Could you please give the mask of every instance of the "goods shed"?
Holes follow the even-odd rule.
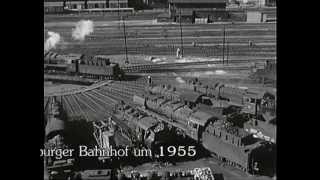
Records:
[[[187,14],[189,18],[192,18],[191,22],[195,23],[195,18],[206,18],[215,19],[214,17],[220,16],[222,14],[224,17],[226,10],[226,6],[227,0],[169,0],[169,16],[174,19],[179,20],[180,15],[185,17]],[[215,18],[218,19],[220,18]]]

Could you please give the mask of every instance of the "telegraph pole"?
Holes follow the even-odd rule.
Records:
[[[225,53],[224,55],[225,47],[225,33],[226,35],[225,29],[225,25],[224,23],[223,30],[223,61],[222,59],[224,65],[224,59]]]
[[[120,28],[121,24],[120,20],[121,22],[120,13],[120,9],[119,0],[118,1],[118,13],[119,25],[119,30]]]
[[[228,65],[229,61],[229,42],[227,42],[227,53],[226,51],[227,55],[227,60],[226,61]]]
[[[126,35],[125,20],[124,19],[126,18],[122,17],[123,25],[124,40],[125,44],[125,64],[129,64],[127,50],[127,44]]]
[[[179,14],[179,19],[180,31],[180,35],[181,49],[181,57],[185,56],[184,55],[183,42],[182,31],[181,16],[181,9],[180,7]]]

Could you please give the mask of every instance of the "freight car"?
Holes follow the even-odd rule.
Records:
[[[110,62],[110,59],[105,56],[101,55],[92,56],[80,54],[75,54],[61,55],[51,52],[46,52],[44,55],[44,69],[45,73],[54,74],[60,74],[75,75],[88,78],[101,79],[120,79],[125,75],[117,63]]]
[[[275,160],[274,157],[275,145],[271,143],[253,137],[253,135],[225,120],[217,118],[215,115],[205,112],[198,108],[191,108],[180,101],[166,99],[162,96],[144,95],[139,96],[135,95],[133,101],[140,106],[147,112],[154,115],[153,112],[166,117],[171,123],[169,124],[176,124],[177,132],[183,133],[197,142],[225,162],[246,172],[253,174],[263,174],[274,175]]]

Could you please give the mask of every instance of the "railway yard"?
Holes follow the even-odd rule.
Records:
[[[251,180],[276,179],[275,165],[276,133],[276,23],[239,23],[186,24],[172,23],[157,23],[148,13],[144,16],[128,17],[123,21],[91,16],[49,15],[44,18],[45,40],[50,38],[48,32],[59,33],[59,42],[44,54],[44,113],[46,128],[46,144],[61,147],[61,142],[72,147],[82,144],[104,148],[111,146],[129,148],[144,147],[157,152],[161,146],[194,146],[198,154],[194,157],[174,157],[167,161],[155,156],[144,159],[128,159],[80,160],[76,157],[58,161],[46,159],[48,169],[51,174],[64,172],[69,175],[86,177],[87,173],[95,174],[94,179],[106,169],[117,172],[117,177],[129,173],[133,177],[132,173],[155,172],[159,174],[167,172],[177,172],[178,176],[183,180],[182,170],[209,167],[214,174],[213,179],[238,180],[246,179]],[[94,30],[80,41],[73,38],[73,30],[79,19],[93,19]],[[183,55],[178,56],[178,48]],[[89,163],[91,167],[84,167]]]

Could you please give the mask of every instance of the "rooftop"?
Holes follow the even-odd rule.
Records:
[[[228,1],[226,0],[169,0],[169,3],[225,3]]]

